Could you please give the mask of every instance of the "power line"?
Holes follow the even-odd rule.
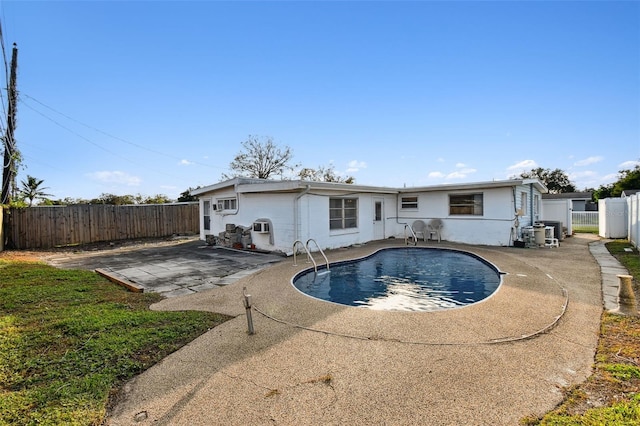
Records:
[[[57,110],[49,106],[27,94],[21,93],[21,96],[29,99],[65,118],[103,135],[146,151],[180,161],[184,160],[183,158],[158,151],[113,135],[92,126],[84,123]],[[189,161],[190,163],[199,165],[205,167],[221,170],[226,170],[229,168],[225,167],[214,166],[207,164],[194,161]],[[44,115],[27,104],[23,99],[18,99],[24,104],[28,106],[28,107],[42,115]]]
[[[139,165],[139,163],[127,157],[123,156],[108,149],[67,127],[50,117],[37,110],[22,100],[22,104],[33,111],[67,131],[81,139],[114,156],[121,159],[133,164]],[[154,172],[176,179],[180,179],[177,176],[161,171],[153,169],[148,169]]]

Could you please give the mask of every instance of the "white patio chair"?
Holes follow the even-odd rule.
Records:
[[[411,227],[413,231],[416,236],[416,238],[422,238],[424,242],[425,240],[426,242],[426,233],[427,227],[423,221],[421,220],[417,220],[415,221],[414,221]]]
[[[441,219],[433,219],[429,221],[427,225],[429,237],[427,238],[431,241],[432,237],[437,236],[439,243],[441,240],[441,230],[443,226],[443,223]]]

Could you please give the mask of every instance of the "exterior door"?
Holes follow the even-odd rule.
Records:
[[[384,222],[384,202],[383,198],[373,198],[373,239],[376,240],[384,239],[385,235]]]

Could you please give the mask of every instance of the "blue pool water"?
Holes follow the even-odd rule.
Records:
[[[495,292],[501,283],[501,274],[492,264],[473,254],[454,250],[429,248],[410,247],[383,249],[365,258],[331,264],[329,273],[325,268],[320,267],[317,274],[313,269],[303,271],[293,278],[293,285],[303,293],[319,299],[350,306],[357,306],[380,310],[425,311],[443,310],[475,303],[486,298]]]

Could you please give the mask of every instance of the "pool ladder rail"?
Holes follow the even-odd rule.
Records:
[[[314,270],[317,275],[318,272],[318,266],[309,249],[309,243],[312,242],[314,243],[317,249],[323,257],[325,261],[326,269],[326,273],[330,272],[329,267],[329,263],[327,258],[323,250],[319,246],[315,239],[308,239],[305,245],[301,240],[296,240],[293,244],[293,250],[294,266],[297,266],[296,257],[297,252],[296,247],[298,244],[301,245],[307,254],[307,262],[311,261],[314,266]]]
[[[404,233],[405,245],[409,245],[409,238],[410,238],[407,234],[407,229],[409,230],[411,235],[413,238],[413,245],[416,246],[418,242],[418,238],[413,229],[409,224],[405,224],[404,227]]]

